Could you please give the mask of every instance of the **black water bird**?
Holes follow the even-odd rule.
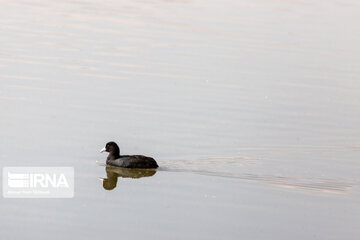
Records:
[[[116,143],[114,142],[108,142],[106,145],[100,152],[109,152],[106,162],[107,165],[116,166],[126,168],[158,168],[158,164],[157,163],[153,158],[144,156],[142,155],[120,155],[120,149]]]

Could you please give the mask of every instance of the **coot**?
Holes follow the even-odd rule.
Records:
[[[120,150],[118,146],[115,142],[108,142],[106,145],[100,152],[109,152],[109,154],[106,161],[106,164],[113,166],[115,166],[127,168],[156,168],[159,166],[153,158],[140,155],[120,155]]]

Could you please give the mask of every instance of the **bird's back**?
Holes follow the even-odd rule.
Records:
[[[107,160],[107,164],[109,165],[122,167],[127,168],[156,168],[159,166],[158,165],[154,159],[150,157],[148,157],[141,155],[124,155],[114,160]]]

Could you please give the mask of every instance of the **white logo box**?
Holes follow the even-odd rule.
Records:
[[[74,167],[3,167],[3,197],[6,198],[74,198]]]

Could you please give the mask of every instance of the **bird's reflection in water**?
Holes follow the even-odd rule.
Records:
[[[112,190],[116,187],[118,179],[118,177],[127,178],[136,178],[149,177],[153,176],[156,172],[156,170],[154,169],[136,169],[108,166],[106,166],[106,168],[107,178],[101,178],[103,185],[104,189],[108,190]]]

